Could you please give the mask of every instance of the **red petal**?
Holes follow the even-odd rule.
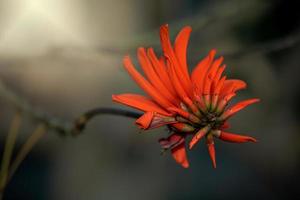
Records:
[[[196,94],[194,94],[194,96],[196,103],[198,107],[202,112],[206,112],[207,107],[206,106],[202,97],[203,96],[200,96]]]
[[[236,143],[255,142],[257,142],[257,140],[255,138],[247,136],[239,135],[226,132],[222,131],[219,137],[219,139],[223,140],[224,141]]]
[[[164,54],[166,58],[168,58],[171,63],[171,67],[173,67],[177,76],[181,77],[180,81],[182,86],[187,94],[191,97],[192,95],[192,87],[191,82],[189,77],[184,71],[182,67],[179,63],[177,58],[175,54],[170,41],[169,34],[168,26],[166,25],[160,27],[160,35],[161,43]]]
[[[220,93],[222,95],[220,96],[225,96],[230,93],[234,93],[239,90],[242,89],[246,88],[247,84],[244,81],[235,79],[229,79],[231,80],[226,80],[224,83],[224,85]]]
[[[221,121],[222,120],[226,119],[233,115],[247,106],[260,101],[258,100],[260,99],[248,99],[250,100],[246,100],[238,103],[233,106],[224,112],[220,117]]]
[[[199,94],[202,92],[204,83],[204,78],[213,60],[216,53],[216,49],[215,51],[214,49],[210,51],[208,56],[207,56],[198,63],[193,71],[191,76],[192,82],[194,86],[194,90],[195,89],[197,94]]]
[[[168,109],[169,111],[174,112],[187,119],[190,117],[190,113],[181,109],[180,109],[176,107],[169,107]]]
[[[182,68],[182,71],[186,74],[184,75],[189,77],[189,74],[187,64],[187,58],[186,60],[187,54],[187,48],[190,35],[191,31],[192,30],[190,26],[186,26],[181,30],[177,36],[175,41],[174,46],[175,53]]]
[[[185,123],[174,123],[170,125],[178,130],[178,131],[183,132],[191,132],[195,130],[195,128],[190,125],[189,125]]]
[[[226,66],[224,65],[220,67],[216,73],[215,78],[214,76],[211,90],[212,95],[213,94],[219,94],[220,92],[221,91],[216,91],[217,86],[218,86],[220,81],[222,80],[221,78],[222,74],[225,69]],[[223,88],[223,85],[222,86]]]
[[[189,167],[189,163],[187,157],[185,147],[185,143],[183,143],[171,149],[171,151],[172,155],[176,162],[180,164],[182,167],[187,168]]]
[[[166,111],[153,101],[150,99],[146,97],[140,95],[134,94],[122,94],[118,95],[112,95],[112,99],[117,102],[140,110],[148,112],[149,111],[156,112],[166,116],[171,116],[171,114],[170,113]]]
[[[199,142],[197,141],[201,141],[199,140],[204,137],[210,130],[210,128],[211,127],[207,126],[201,129],[196,133],[192,139],[189,144],[189,149],[192,149],[195,144]]]
[[[183,99],[188,96],[188,95],[184,89],[182,84],[181,84],[180,80],[177,75],[175,71],[174,67],[170,67],[170,77],[173,85],[178,95],[181,99],[181,100],[185,100]],[[169,59],[168,58],[167,63],[169,63]]]
[[[165,85],[170,92],[175,96],[177,95],[175,90],[174,89],[171,81],[167,72],[167,70],[163,60],[162,61],[158,60],[158,59],[153,49],[154,48],[149,48],[147,52],[148,55],[157,74],[161,80]]]
[[[222,62],[223,61],[223,57],[221,57],[219,58],[213,62],[211,66],[206,75],[204,82],[203,93],[204,95],[211,94],[212,90],[211,92],[211,86],[214,78],[217,71],[217,70]]]
[[[213,90],[212,103],[212,110],[214,111],[218,103],[219,97],[219,95],[220,91],[224,84],[225,79],[226,81],[226,76],[224,76],[224,78],[223,76],[219,82],[218,80],[218,85],[217,83],[216,88],[215,86]]]
[[[161,95],[166,97],[166,99],[167,99],[175,105],[179,102],[176,101],[176,96],[173,96],[166,87],[160,79],[154,70],[152,64],[148,58],[146,52],[144,48],[139,48],[138,51],[137,56],[138,54],[138,59],[145,74],[148,79],[151,83],[157,90]]]
[[[212,138],[211,139],[207,139],[207,145],[209,154],[214,168],[216,168],[216,164],[215,151],[214,142]]]
[[[216,95],[219,95],[221,91],[221,89],[223,86],[226,80],[226,76],[224,76],[224,78],[223,76],[219,82],[218,80],[218,82],[215,89],[213,93]]]
[[[229,101],[235,96],[236,96],[236,93],[230,93],[228,94],[219,100],[216,111],[219,113],[223,112]]]
[[[148,129],[148,127],[149,127],[154,116],[154,112],[146,112],[146,113],[136,120],[136,124],[141,128],[144,129]]]
[[[171,107],[169,108],[168,109],[168,110],[174,112],[187,119],[195,123],[199,123],[200,121],[200,119],[196,116],[188,112],[183,110],[176,107]]]
[[[169,107],[173,105],[169,102],[169,101],[159,94],[159,92],[146,80],[144,78],[134,67],[129,57],[127,55],[123,60],[125,68],[131,76],[141,88],[157,102],[157,103],[163,107]]]

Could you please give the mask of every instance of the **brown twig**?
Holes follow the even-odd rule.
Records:
[[[47,126],[49,130],[53,130],[63,136],[74,136],[80,134],[84,129],[89,121],[95,117],[99,115],[115,115],[133,118],[138,118],[142,113],[122,109],[116,108],[109,108],[105,107],[93,109],[83,114],[77,118],[72,122],[67,122],[56,117],[52,116],[45,112],[35,108],[22,98],[14,93],[9,89],[0,81],[0,97],[5,99],[22,113],[26,114],[34,120]]]
[[[141,113],[132,111],[125,110],[117,108],[111,108],[99,107],[101,108],[96,108],[86,112],[77,119],[74,122],[73,130],[72,131],[73,135],[76,135],[80,133],[85,128],[87,123],[93,118],[99,115],[107,114],[112,115],[122,116],[132,118],[139,118],[141,115]]]

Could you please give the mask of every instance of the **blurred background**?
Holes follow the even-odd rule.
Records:
[[[136,49],[141,46],[153,46],[159,53],[159,26],[168,22],[173,39],[182,26],[189,25],[193,27],[188,53],[190,69],[213,48],[217,49],[219,55],[224,55],[227,66],[227,77],[243,79],[248,83],[248,89],[239,93],[237,100],[253,97],[261,97],[261,102],[231,118],[232,127],[231,132],[255,136],[260,142],[256,144],[232,144],[216,141],[217,170],[213,169],[204,142],[188,153],[191,166],[186,170],[175,163],[169,154],[161,156],[158,138],[166,136],[167,132],[163,129],[145,132],[140,134],[132,119],[115,116],[102,116],[93,120],[82,134],[76,137],[62,137],[54,131],[49,131],[34,148],[22,164],[7,188],[3,199],[37,199],[54,200],[66,199],[87,200],[110,199],[177,200],[218,199],[285,199],[292,195],[299,195],[298,183],[300,162],[300,132],[299,119],[300,83],[299,74],[300,52],[299,7],[297,1],[281,0],[254,0],[250,1],[228,0],[221,1],[195,0],[154,0],[150,1],[128,0],[0,0],[0,80],[6,87],[43,112],[67,122],[89,109],[101,106],[123,107],[112,103],[110,95],[127,92],[142,93],[122,67],[122,57],[128,53],[134,58]],[[16,110],[5,95],[0,94],[0,134],[2,151],[12,118]],[[17,140],[16,149],[17,151],[32,132],[38,123],[24,114],[21,126],[21,132]]]

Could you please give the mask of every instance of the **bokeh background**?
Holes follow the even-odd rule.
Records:
[[[0,80],[11,90],[40,110],[63,121],[71,121],[77,116],[89,109],[97,107],[122,107],[111,102],[111,94],[127,92],[142,92],[123,69],[121,62],[124,55],[129,54],[134,58],[136,49],[141,46],[152,46],[159,52],[159,25],[169,23],[172,37],[185,25],[193,26],[188,55],[190,69],[213,48],[217,48],[219,56],[224,54],[228,77],[244,79],[248,84],[248,89],[241,92],[237,100],[253,97],[261,97],[261,102],[241,112],[232,119],[232,132],[252,135],[260,141],[256,144],[229,144],[216,141],[217,169],[213,169],[205,146],[203,142],[188,154],[191,165],[188,170],[182,168],[174,162],[169,154],[161,156],[157,139],[168,134],[162,129],[140,133],[133,119],[115,116],[102,116],[93,120],[82,134],[76,137],[62,137],[54,131],[49,131],[35,147],[21,166],[7,187],[4,199],[62,200],[66,199],[87,200],[112,199],[174,200],[215,199],[285,199],[290,196],[299,194],[299,172],[300,140],[299,111],[300,93],[299,89],[300,55],[299,5],[297,1],[281,0],[254,0],[250,1],[230,0],[219,1],[199,0],[155,0],[149,1],[126,0],[0,0]],[[1,93],[0,106],[0,122],[1,152],[15,110],[10,101]],[[25,114],[22,122],[21,131],[17,141],[16,150],[21,146],[34,129],[37,123]]]

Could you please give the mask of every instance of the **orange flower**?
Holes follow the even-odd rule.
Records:
[[[198,63],[190,75],[187,64],[186,52],[191,31],[191,27],[187,26],[183,28],[177,36],[173,46],[169,37],[168,25],[165,25],[160,27],[160,36],[163,53],[163,57],[158,58],[153,49],[151,48],[146,49],[142,47],[138,49],[137,56],[145,77],[138,72],[133,65],[129,56],[125,56],[123,61],[125,68],[138,85],[146,92],[147,97],[136,94],[127,94],[113,95],[112,99],[116,102],[126,105],[145,112],[140,118],[136,120],[136,124],[143,129],[148,129],[157,128],[161,126],[167,126],[172,133],[169,137],[160,139],[159,142],[163,149],[170,149],[175,160],[185,168],[189,167],[189,164],[186,153],[185,143],[188,136],[192,136],[189,146],[190,150],[198,143],[201,138],[205,138],[207,143],[208,151],[214,167],[216,167],[214,141],[214,137],[225,141],[238,143],[249,142],[256,142],[255,138],[223,132],[229,127],[227,120],[237,112],[249,105],[259,101],[259,99],[251,99],[243,101],[227,109],[228,102],[235,96],[237,91],[246,88],[246,84],[243,80],[229,79],[222,75],[226,65],[222,65],[223,57],[215,58],[216,50],[211,50],[207,56]]]

